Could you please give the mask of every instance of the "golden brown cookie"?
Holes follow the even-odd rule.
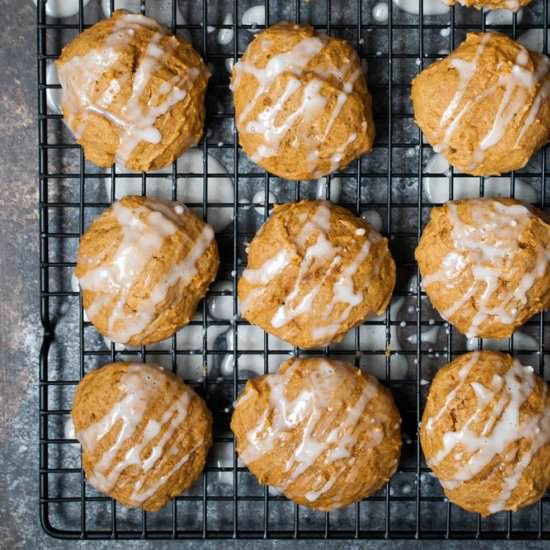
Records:
[[[110,167],[115,161],[132,170],[145,171],[161,168],[174,161],[183,151],[197,143],[202,136],[205,116],[204,100],[209,73],[201,57],[186,40],[169,34],[168,30],[149,18],[117,10],[110,19],[102,20],[80,34],[64,48],[56,65],[63,91],[62,102],[64,120],[84,149],[85,157],[100,167]]]
[[[415,117],[428,142],[448,159],[449,163],[461,171],[476,175],[498,174],[522,168],[539,148],[548,141],[550,133],[550,60],[545,56],[528,50],[506,35],[492,33],[469,33],[465,41],[446,58],[431,65],[417,76],[412,83],[412,98]]]
[[[147,511],[158,511],[173,497],[188,489],[202,472],[212,440],[212,418],[203,400],[177,376],[156,365],[119,363],[112,363],[86,374],[77,388],[72,409],[72,417],[77,438],[81,441],[83,466],[87,479],[92,486],[128,507],[140,507]]]
[[[422,277],[422,284],[433,305],[442,316],[468,337],[501,338],[509,337],[515,329],[537,313],[550,307],[550,224],[541,212],[513,199],[496,199],[487,198],[451,201],[439,208],[432,209],[430,221],[423,232],[415,254]]]
[[[82,237],[75,273],[82,291],[83,304],[89,319],[101,334],[116,342],[132,345],[146,345],[166,339],[191,320],[201,299],[216,276],[219,264],[218,252],[213,229],[198,218],[187,207],[175,202],[136,196],[127,196],[118,201],[93,221],[90,227]]]
[[[533,367],[523,366],[509,355],[488,351],[466,353],[439,370],[432,383],[423,416],[420,433],[420,440],[427,463],[441,482],[450,501],[469,511],[477,512],[485,516],[503,510],[515,510],[533,503],[541,498],[550,484],[550,397],[546,383],[533,373]]]
[[[361,323],[370,315],[383,313],[389,303],[395,283],[395,264],[389,251],[387,241],[363,220],[351,214],[348,210],[325,201],[303,201],[276,206],[269,220],[261,228],[250,244],[248,252],[248,266],[237,283],[241,317],[294,345],[305,348],[318,347],[340,341],[351,328]]]
[[[319,34],[311,26],[281,23],[270,27],[256,36],[233,69],[231,86],[234,94],[235,118],[241,145],[249,157],[266,170],[283,178],[295,180],[318,178],[346,166],[350,161],[371,150],[375,135],[372,113],[372,102],[358,55],[348,42],[341,39]]]
[[[277,374],[270,374],[249,381],[237,402],[231,424],[239,457],[262,484],[273,486],[294,501],[313,509],[329,511],[368,497],[380,489],[394,473],[398,464],[401,445],[400,416],[390,392],[377,383],[375,378],[365,374],[348,363],[320,358],[298,359],[292,358],[283,365]]]
[[[445,0],[450,5],[459,5],[467,7],[473,7],[477,9],[493,10],[502,9],[513,11],[513,12],[517,11],[531,3],[532,0]]]

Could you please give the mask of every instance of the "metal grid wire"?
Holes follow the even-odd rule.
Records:
[[[40,510],[42,526],[52,537],[92,539],[121,538],[550,538],[550,497],[517,514],[503,513],[484,519],[449,504],[424,462],[416,433],[430,380],[437,368],[466,350],[466,341],[434,313],[416,281],[407,283],[417,272],[412,253],[432,205],[423,189],[427,160],[432,154],[414,123],[408,98],[412,76],[461,42],[467,31],[489,28],[484,12],[452,8],[447,16],[417,17],[390,6],[388,21],[381,24],[372,18],[372,2],[325,0],[265,0],[266,26],[283,19],[312,23],[318,28],[351,41],[368,64],[368,81],[373,93],[377,138],[374,151],[338,174],[344,191],[339,202],[358,214],[366,209],[377,210],[398,265],[398,283],[394,299],[406,304],[397,312],[390,308],[383,318],[372,320],[352,332],[347,349],[337,346],[313,352],[277,347],[268,335],[261,333],[260,347],[246,339],[247,322],[237,317],[236,282],[246,260],[244,249],[273,206],[263,199],[251,204],[252,191],[262,191],[265,198],[274,189],[280,202],[315,196],[311,182],[284,182],[253,166],[239,148],[233,118],[226,59],[237,60],[253,35],[251,26],[241,24],[244,9],[261,2],[211,1],[178,2],[187,20],[178,22],[176,0],[167,0],[173,33],[187,32],[214,71],[208,94],[207,134],[201,143],[203,168],[187,173],[176,163],[159,174],[139,174],[139,192],[145,194],[160,177],[175,200],[184,181],[203,188],[202,200],[191,204],[207,220],[213,208],[228,209],[233,221],[217,235],[222,263],[219,278],[227,281],[225,287],[211,290],[194,321],[180,333],[191,334],[184,342],[174,335],[167,346],[125,350],[106,345],[84,318],[80,296],[70,284],[79,238],[92,219],[117,197],[117,185],[128,176],[113,169],[105,173],[85,161],[82,151],[47,104],[47,92],[59,87],[47,82],[47,67],[71,38],[103,16],[94,0],[71,19],[46,18],[44,0],[37,1],[38,111],[41,308],[44,337],[40,355]],[[392,389],[403,418],[404,446],[400,468],[387,487],[366,501],[329,514],[309,511],[260,486],[238,461],[228,427],[232,403],[251,374],[244,366],[250,357],[260,358],[266,373],[292,353],[350,357],[359,367],[378,360],[383,381]],[[81,467],[80,446],[66,428],[75,387],[86,371],[111,361],[128,359],[161,363],[186,376],[207,401],[215,419],[215,445],[207,469],[192,490],[174,499],[163,511],[154,514],[125,509],[86,485]],[[544,371],[550,320],[541,313],[525,326],[531,344],[518,346],[513,338],[504,347]],[[511,25],[492,26],[513,36],[537,28],[547,52],[548,0],[540,0],[532,15],[525,14],[521,23],[515,15]],[[542,152],[517,176],[533,185],[540,207],[548,207],[546,150]],[[225,175],[211,169],[207,155],[218,155],[234,185],[233,199],[223,202],[209,200],[209,188],[214,190]],[[231,315],[223,320],[208,315],[208,299],[226,298]],[[223,49],[213,39],[221,28],[234,31],[233,40]],[[439,326],[441,337],[429,347],[422,340],[422,331]],[[373,346],[363,329],[381,332],[386,346]],[[235,366],[231,375],[220,375],[219,362],[229,355]],[[452,169],[442,182],[452,199],[455,179]],[[191,362],[203,374],[198,380],[185,369]],[[397,360],[405,361],[407,370],[396,376]],[[329,178],[325,196],[330,199],[335,177]],[[402,349],[396,346],[396,330],[403,332]],[[518,185],[513,173],[509,185],[512,196]],[[210,332],[226,337],[225,349]],[[486,180],[476,177],[480,190],[484,194]],[[110,180],[110,191],[104,192],[104,179]]]

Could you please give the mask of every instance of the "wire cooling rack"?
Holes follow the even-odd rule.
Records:
[[[433,153],[414,124],[409,98],[411,78],[421,69],[459,44],[467,31],[493,28],[516,37],[535,32],[547,52],[548,0],[539,0],[508,24],[472,9],[454,8],[446,15],[418,17],[390,4],[387,21],[377,21],[372,14],[375,1],[300,0],[242,1],[207,0],[189,2],[168,0],[162,5],[164,21],[175,33],[187,33],[209,63],[212,75],[207,102],[207,133],[191,163],[176,163],[159,174],[123,174],[115,167],[105,173],[87,162],[46,97],[59,92],[49,77],[49,66],[70,39],[103,16],[99,0],[80,1],[78,14],[66,20],[46,17],[44,0],[37,1],[38,116],[41,308],[44,337],[40,355],[40,516],[44,530],[54,537],[91,539],[174,538],[550,538],[550,498],[516,514],[502,513],[484,519],[449,504],[423,460],[416,433],[429,383],[436,369],[466,349],[498,345],[544,372],[545,350],[550,349],[548,318],[540,314],[522,328],[522,335],[504,342],[467,342],[434,313],[419,287],[413,251],[434,199],[426,190],[427,182],[452,199],[459,186],[469,185],[482,194],[496,182],[473,177],[456,183],[455,173],[429,174],[426,163]],[[365,501],[330,514],[310,511],[259,485],[237,459],[229,426],[232,403],[249,376],[272,370],[292,353],[339,355],[376,374],[392,389],[403,418],[404,447],[399,470],[384,490]],[[283,19],[311,23],[323,31],[349,39],[366,63],[370,88],[373,94],[377,137],[374,151],[321,184],[317,182],[284,182],[253,165],[238,147],[228,86],[230,63],[239,57],[257,29],[242,22],[246,8],[263,4],[266,25]],[[398,265],[398,281],[393,304],[384,315],[351,332],[343,344],[314,352],[292,350],[237,317],[236,282],[246,260],[245,246],[269,213],[271,203],[316,197],[334,198],[353,211],[381,221]],[[218,283],[212,287],[192,324],[162,345],[123,350],[103,341],[84,317],[80,296],[71,281],[79,238],[92,219],[130,185],[137,194],[163,193],[175,199],[181,196],[207,220],[222,213],[229,223],[217,233],[222,262]],[[181,374],[205,397],[215,417],[215,444],[206,470],[194,487],[156,514],[126,509],[86,485],[81,467],[80,448],[69,425],[71,401],[78,381],[88,370],[114,360],[157,361]],[[504,193],[516,194],[527,186],[535,203],[548,208],[546,151],[542,151],[522,171],[496,183]],[[141,1],[140,7],[146,14],[153,3]],[[217,40],[221,29],[230,40]]]

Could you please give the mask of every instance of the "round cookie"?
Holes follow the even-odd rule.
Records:
[[[84,307],[89,319],[101,334],[115,342],[131,345],[146,345],[166,339],[191,320],[201,299],[216,276],[219,264],[218,252],[213,229],[195,216],[187,207],[175,202],[136,196],[127,196],[118,201],[94,220],[81,239],[75,274],[81,288]]]
[[[311,26],[282,23],[270,27],[256,36],[233,69],[231,86],[234,94],[235,118],[241,145],[248,156],[264,169],[280,177],[293,180],[314,179],[345,167],[352,160],[371,150],[375,135],[371,99],[358,55],[348,42],[341,39],[319,34]]]
[[[62,89],[62,108],[65,122],[83,147],[85,158],[102,167],[109,167],[117,162],[134,171],[146,171],[161,168],[171,163],[184,151],[198,142],[202,136],[205,116],[204,100],[209,74],[205,64],[200,56],[186,40],[169,34],[168,30],[150,18],[117,10],[110,19],[102,20],[80,34],[64,48],[56,65]]]
[[[351,328],[361,323],[370,315],[383,313],[389,303],[395,283],[395,264],[389,251],[387,241],[363,220],[351,214],[348,210],[324,201],[303,201],[276,206],[268,221],[260,229],[250,244],[248,251],[248,266],[238,282],[240,314],[251,323],[292,344],[304,348],[319,347],[340,341]]]
[[[480,513],[484,516],[504,510],[515,511],[540,499],[550,484],[550,398],[546,383],[534,373],[532,367],[523,366],[509,355],[486,351],[465,354],[439,370],[432,383],[421,423],[420,440],[427,463],[441,482],[450,501],[469,511]]]
[[[201,474],[212,442],[212,418],[203,400],[177,376],[156,365],[113,363],[86,374],[77,388],[72,409],[72,417],[77,438],[82,446],[82,461],[87,480],[94,488],[110,496],[127,507],[140,507],[147,511],[158,511],[173,497],[188,489]]]
[[[422,284],[433,305],[442,316],[468,337],[505,338],[535,314],[550,307],[550,224],[541,212],[513,199],[497,199],[486,198],[451,201],[439,208],[432,209],[430,221],[423,232],[415,254],[422,277]]]
[[[427,140],[437,152],[441,152],[453,166],[463,172],[475,175],[493,175],[522,168],[539,148],[548,141],[550,134],[550,60],[544,55],[529,51],[517,42],[502,34],[491,33],[469,33],[465,41],[446,58],[430,65],[415,78],[412,84],[412,98],[415,117]]]
[[[379,490],[397,470],[401,445],[400,416],[390,392],[378,384],[375,378],[365,374],[348,363],[320,358],[299,359],[293,358],[284,363],[277,374],[270,374],[248,381],[236,404],[231,424],[236,440],[236,448],[240,459],[258,479],[260,483],[277,488],[294,501],[313,509],[329,511],[363,499]]]

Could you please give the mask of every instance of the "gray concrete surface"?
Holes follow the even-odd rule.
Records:
[[[38,314],[38,240],[37,213],[35,101],[35,61],[34,6],[30,0],[0,0],[1,26],[0,37],[0,171],[0,405],[0,438],[1,458],[0,481],[0,549],[30,549],[86,547],[92,549],[123,548],[135,550],[149,548],[238,548],[242,550],[269,548],[284,550],[292,548],[344,549],[413,548],[515,548],[535,549],[544,547],[540,543],[412,542],[348,542],[206,541],[169,543],[144,541],[122,542],[62,542],[47,537],[40,528],[38,517],[38,404],[38,349],[41,335]]]

